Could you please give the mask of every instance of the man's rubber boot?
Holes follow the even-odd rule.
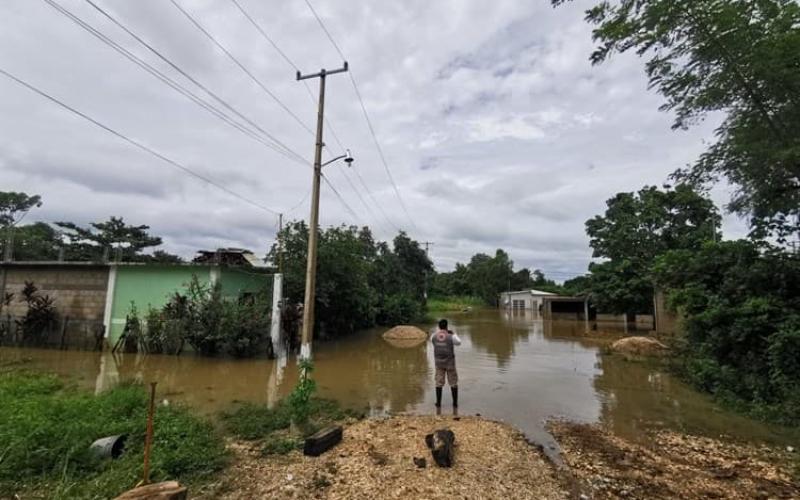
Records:
[[[453,408],[458,407],[458,388],[456,385],[455,387],[451,387],[451,391],[453,403]]]
[[[442,393],[442,388],[440,387],[436,387],[436,402],[435,406],[437,407],[441,407]]]

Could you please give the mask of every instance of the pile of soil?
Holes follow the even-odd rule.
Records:
[[[231,446],[236,459],[215,495],[221,498],[237,499],[264,498],[380,499],[413,498],[440,499],[465,498],[488,499],[511,498],[538,499],[565,499],[569,496],[560,486],[554,471],[537,450],[528,444],[520,433],[505,425],[475,417],[465,417],[401,416],[382,419],[363,420],[345,428],[343,442],[318,458],[307,457],[295,450],[284,456],[263,457],[255,446],[237,443]],[[425,435],[439,428],[450,428],[455,434],[456,451],[453,468],[441,468],[435,465],[424,441]],[[423,456],[428,464],[419,469],[413,460]]]
[[[428,334],[423,330],[417,327],[408,325],[399,325],[388,330],[383,334],[383,338],[388,342],[394,346],[404,348],[417,346],[427,340]]]
[[[800,484],[793,482],[785,453],[781,450],[760,446],[736,444],[713,439],[662,431],[651,433],[646,444],[629,442],[595,425],[579,424],[567,422],[552,422],[549,427],[561,446],[563,458],[590,497],[597,499],[623,498],[647,499],[702,498],[751,499],[784,498],[800,498]]]
[[[666,354],[668,347],[662,343],[652,338],[637,336],[633,336],[623,338],[614,342],[611,346],[612,351],[628,355],[641,356],[660,356]]]

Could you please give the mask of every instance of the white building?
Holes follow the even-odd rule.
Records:
[[[514,291],[504,292],[500,294],[500,303],[503,308],[517,310],[531,310],[537,313],[540,311],[545,297],[552,297],[557,295],[555,294],[538,290],[532,289],[530,290]]]

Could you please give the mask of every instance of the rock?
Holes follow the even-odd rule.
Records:
[[[647,356],[659,356],[665,354],[668,349],[666,345],[654,339],[648,337],[632,336],[615,341],[611,346],[612,351],[628,355]]]
[[[792,453],[795,451],[795,448],[791,446],[787,446],[786,449],[787,452]]]
[[[135,488],[124,493],[115,498],[118,500],[185,500],[187,497],[187,488],[183,487],[176,481],[165,481]]]
[[[427,466],[427,462],[425,458],[423,457],[413,457],[413,461],[415,465],[419,468],[426,468]]]
[[[441,467],[451,467],[453,463],[455,436],[451,430],[447,429],[439,429],[430,434],[426,435],[425,440],[426,444],[431,451],[435,463]]]

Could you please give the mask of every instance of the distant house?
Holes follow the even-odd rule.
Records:
[[[513,310],[529,310],[539,312],[544,302],[544,297],[554,297],[557,295],[552,293],[533,289],[528,290],[504,292],[500,294],[500,304],[502,308]]]

